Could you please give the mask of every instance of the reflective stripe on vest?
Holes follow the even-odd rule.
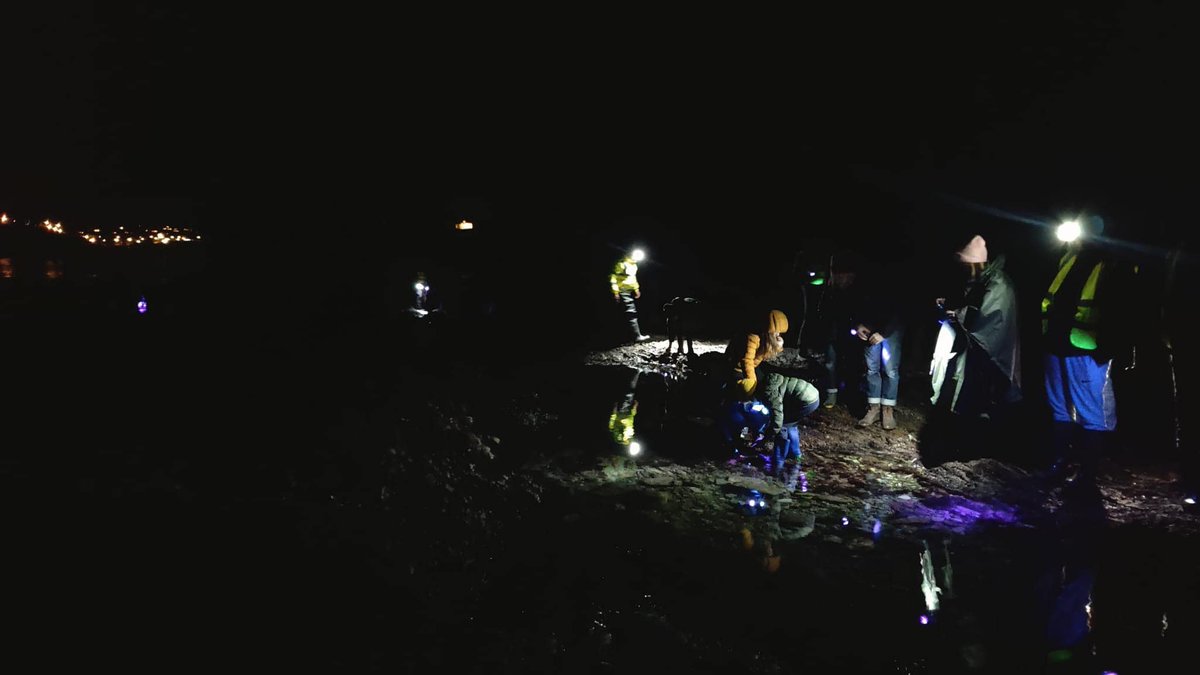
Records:
[[[1077,302],[1069,337],[1071,345],[1084,350],[1094,350],[1098,345],[1097,336],[1098,310],[1095,306],[1095,294],[1102,271],[1103,263],[1097,263],[1093,268],[1082,290]],[[1076,254],[1065,254],[1060,265],[1060,270],[1051,284],[1042,302],[1042,325],[1043,335],[1048,331],[1048,318],[1058,290],[1077,260]]]

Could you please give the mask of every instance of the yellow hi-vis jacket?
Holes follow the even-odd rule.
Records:
[[[638,264],[628,254],[616,263],[610,275],[610,286],[614,297],[622,292],[634,292],[640,289],[637,278]]]
[[[1096,305],[1096,290],[1104,268],[1104,262],[1098,262],[1093,266],[1078,298],[1057,298],[1056,294],[1076,263],[1078,256],[1077,252],[1067,252],[1061,260],[1059,270],[1047,291],[1041,304],[1042,328],[1043,336],[1048,332],[1050,315],[1056,301],[1075,302],[1076,307],[1069,335],[1069,343],[1080,350],[1095,350],[1098,345],[1099,310]]]

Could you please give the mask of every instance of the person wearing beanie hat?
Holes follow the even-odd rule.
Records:
[[[957,254],[959,260],[964,263],[986,263],[988,260],[988,253],[985,240],[979,235],[975,235]]]
[[[944,313],[943,320],[954,333],[954,345],[944,369],[932,363],[930,370],[945,374],[941,380],[934,379],[932,401],[940,410],[964,418],[984,420],[1006,417],[1012,410],[1011,406],[1021,400],[1018,307],[1015,289],[1009,276],[1004,270],[1005,258],[1002,254],[989,260],[986,241],[978,234],[954,254],[962,272],[961,292],[951,297],[936,299]],[[981,439],[961,439],[976,445]]]

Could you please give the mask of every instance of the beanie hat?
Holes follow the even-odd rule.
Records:
[[[788,328],[788,320],[785,313],[779,310],[771,310],[768,317],[767,327],[768,331],[782,334],[787,332]]]
[[[975,235],[964,248],[957,252],[958,259],[964,263],[986,263],[988,259],[988,255],[985,241],[980,235]]]

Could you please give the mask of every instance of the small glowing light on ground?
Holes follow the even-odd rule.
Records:
[[[1196,499],[1192,497],[1188,496],[1190,497],[1187,497],[1183,500],[1185,504],[1191,505],[1195,505],[1196,503]]]
[[[147,303],[144,298],[143,298],[138,301],[137,306],[137,311],[141,314],[147,313]]]
[[[848,526],[850,523],[848,517],[843,516],[841,520],[843,526]]]
[[[921,625],[928,625],[929,621],[929,616],[924,614],[923,614],[919,616],[919,621]]]

